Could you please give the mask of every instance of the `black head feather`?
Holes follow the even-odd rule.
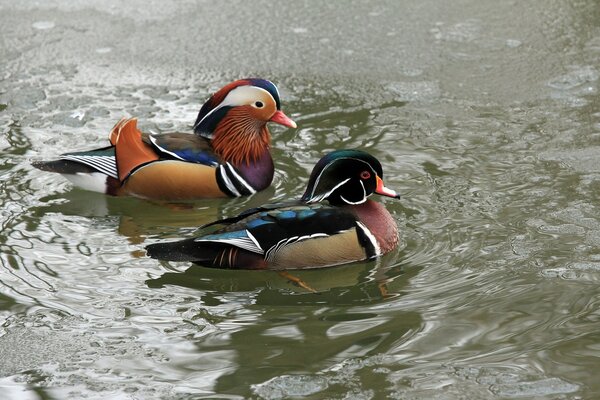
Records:
[[[344,204],[360,204],[366,201],[367,197],[378,190],[383,174],[382,166],[376,158],[366,152],[358,150],[337,150],[326,155],[316,164],[310,176],[306,191],[302,197],[302,201],[310,203],[326,200],[335,205]],[[394,192],[388,190],[388,192],[380,194],[397,196]]]

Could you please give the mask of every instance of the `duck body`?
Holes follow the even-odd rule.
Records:
[[[123,119],[116,124],[109,134],[110,146],[89,151],[64,153],[59,160],[34,162],[34,166],[43,170],[61,173],[76,185],[83,188],[117,196],[130,195],[144,198],[164,200],[182,200],[202,198],[235,197],[253,194],[270,186],[274,173],[274,166],[270,151],[270,135],[266,123],[273,122],[290,127],[297,125],[281,111],[277,89],[271,82],[259,79],[250,79],[233,82],[214,94],[201,108],[192,134],[181,133],[151,134],[139,132],[136,119]]]
[[[314,169],[306,192],[302,199],[285,203],[272,204],[244,211],[237,216],[212,223],[204,226],[205,231],[211,225],[224,225],[220,229],[194,238],[168,243],[157,243],[147,247],[148,254],[154,258],[175,261],[190,261],[207,267],[237,269],[263,269],[278,270],[319,268],[375,258],[394,249],[399,241],[396,222],[382,204],[366,198],[373,192],[392,197],[400,197],[394,192],[385,188],[377,172],[378,161],[364,152],[343,150],[325,156],[340,164],[340,169],[329,165],[324,175],[315,174]],[[360,161],[349,161],[343,155],[359,159],[365,159],[375,165],[374,169]],[[349,168],[352,163],[358,163],[357,168]],[[349,201],[338,201],[341,195]],[[356,191],[355,196],[350,193]]]

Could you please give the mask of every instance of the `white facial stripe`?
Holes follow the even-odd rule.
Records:
[[[363,204],[367,199],[368,198],[364,197],[360,200],[356,202],[353,202],[346,199],[342,196],[340,194],[340,197],[344,202],[348,204],[353,205]]]
[[[377,174],[373,169],[369,163],[363,160],[358,159],[351,157],[343,157],[334,160],[327,164],[319,174],[316,179],[315,184],[313,187],[313,191],[311,193],[311,200],[314,196],[314,193],[317,187],[321,177],[327,168],[328,168],[334,163],[339,160],[347,159],[352,160],[359,161],[365,163],[374,174],[377,175]],[[327,193],[327,195],[323,196],[323,198],[328,196],[329,195],[336,189],[341,185],[337,185],[334,189]],[[344,183],[350,179],[347,179],[347,180],[342,183]],[[364,185],[363,188],[364,190]]]
[[[281,97],[277,87],[273,85],[275,88],[275,92],[276,94],[278,99],[281,99]]]
[[[353,202],[346,199],[342,196],[340,194],[340,198],[345,202],[348,204],[352,205],[356,205],[364,203],[367,199],[367,197],[366,190],[362,181],[363,180],[359,181],[362,187],[363,191],[363,195],[362,199],[356,202]]]
[[[266,90],[255,86],[247,85],[239,86],[231,90],[224,99],[224,100],[208,113],[198,123],[194,125],[194,129],[202,123],[205,119],[218,110],[226,106],[240,106],[252,103],[259,98],[261,94],[265,93],[272,98],[271,94]]]
[[[351,179],[349,178],[348,178],[337,185],[328,192],[324,194],[322,194],[316,197],[312,197],[308,200],[311,201],[320,201],[325,198],[327,197],[337,189],[343,185]]]
[[[265,93],[272,98],[271,94],[267,90],[254,86],[247,85],[237,87],[229,92],[219,107],[226,106],[239,106],[248,104],[252,103],[261,97],[261,94]]]

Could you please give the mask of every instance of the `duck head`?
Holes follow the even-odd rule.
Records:
[[[194,132],[199,135],[211,140],[215,152],[225,159],[229,159],[235,163],[249,162],[261,156],[270,143],[270,134],[267,128],[267,122],[273,122],[291,128],[296,128],[297,124],[281,111],[281,105],[278,89],[271,81],[254,78],[238,80],[227,85],[212,95],[208,101],[201,108],[194,126]]]
[[[387,197],[400,198],[399,194],[385,186],[382,179],[383,173],[381,164],[375,157],[363,151],[357,150],[338,150],[325,155],[315,166],[310,176],[306,191],[302,197],[302,201],[312,203],[327,200],[333,205],[356,205],[364,203],[371,194],[375,193]]]

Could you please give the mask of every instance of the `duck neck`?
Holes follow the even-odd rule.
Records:
[[[214,151],[223,161],[228,162],[238,168],[255,163],[259,163],[261,158],[269,154],[270,137],[270,133],[265,122],[251,117],[245,110],[231,109],[228,113],[219,123],[216,127],[213,133],[211,143]]]
[[[268,148],[266,148],[261,155],[256,158],[256,160],[249,163],[242,163],[236,166],[237,169],[244,179],[257,191],[265,189],[271,184],[274,174],[274,164]]]
[[[377,240],[382,254],[386,253],[394,249],[398,242],[398,230],[396,222],[384,206],[380,203],[368,199],[364,203],[357,205],[347,205],[342,207],[350,209],[374,236]]]

